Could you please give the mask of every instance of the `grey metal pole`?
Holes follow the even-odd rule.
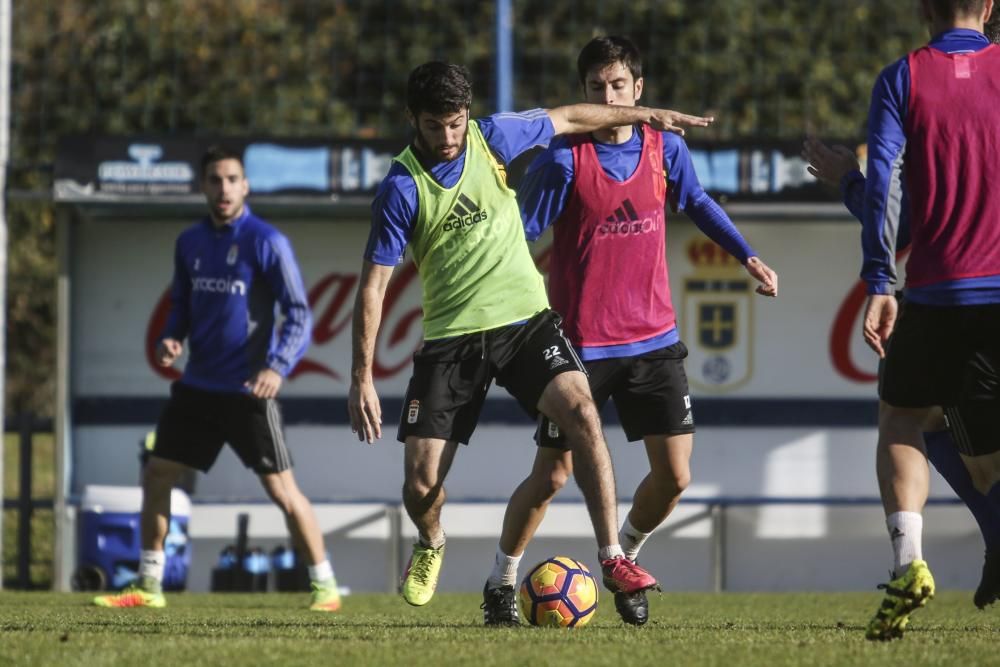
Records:
[[[388,565],[387,592],[394,594],[398,592],[402,566],[402,507],[398,505],[386,505],[385,514],[388,521]]]
[[[4,408],[3,404],[5,372],[6,288],[8,232],[5,203],[7,186],[6,179],[9,154],[10,98],[10,74],[12,27],[12,0],[0,0],[0,428],[4,423]],[[0,436],[0,480],[3,480],[3,438]],[[0,554],[2,554],[2,512],[0,512]],[[0,588],[2,588],[2,577],[0,577]],[[2,566],[2,556],[0,556],[0,566]]]
[[[31,524],[33,513],[33,490],[32,486],[33,452],[33,437],[36,419],[32,413],[21,413],[19,426],[20,444],[20,487],[18,517],[18,553],[17,578],[19,587],[24,590],[29,590],[32,586],[30,573],[31,557]]]
[[[70,333],[70,278],[71,274],[70,249],[73,230],[73,213],[64,205],[56,208],[56,248],[58,271],[56,287],[57,295],[56,407],[55,424],[55,467],[54,512],[56,530],[54,538],[53,569],[53,588],[58,591],[69,591],[71,587],[71,575],[76,565],[76,508],[69,503],[72,458],[70,451],[71,430],[69,341]]]
[[[710,506],[710,514],[712,518],[712,575],[714,592],[720,593],[726,590],[726,515],[726,507],[721,503],[715,503]]]

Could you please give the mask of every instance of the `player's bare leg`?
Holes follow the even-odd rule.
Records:
[[[526,547],[534,535],[546,512],[549,502],[565,485],[572,473],[572,452],[549,447],[538,447],[531,472],[518,486],[512,494],[505,511],[502,530],[493,568],[484,587],[482,608],[484,612],[484,623],[488,626],[515,626],[520,624],[515,594],[517,586],[517,569]]]
[[[430,601],[436,588],[445,549],[445,536],[440,520],[441,509],[447,496],[443,485],[458,447],[457,442],[431,438],[408,437],[405,444],[403,502],[409,516],[418,529],[419,541],[414,545],[412,554],[403,576],[402,595],[410,605],[421,606]]]
[[[925,605],[934,594],[934,580],[921,553],[922,510],[927,498],[929,486],[929,471],[923,438],[923,429],[931,413],[931,408],[900,408],[883,403],[880,407],[879,422],[879,437],[876,456],[876,466],[883,503],[892,542],[894,557],[893,580],[884,586],[888,593],[865,631],[868,639],[888,640],[902,635],[912,611]]]
[[[162,607],[166,605],[162,590],[162,583],[165,560],[164,544],[169,528],[171,493],[174,485],[184,473],[190,470],[188,466],[155,456],[150,456],[143,469],[143,498],[140,516],[140,529],[142,549],[140,556],[139,577],[137,582],[120,593],[95,597],[93,602],[96,606],[122,608],[139,607]]]
[[[634,560],[645,538],[663,522],[675,508],[691,479],[690,462],[693,446],[693,433],[673,435],[654,435],[643,438],[651,470],[638,486],[634,494],[632,506],[626,518],[620,538],[627,557]],[[628,531],[630,526],[635,531]]]
[[[963,440],[968,448],[983,443],[983,433],[966,423],[965,413],[971,406],[965,404],[964,409],[953,411],[947,421],[940,406],[931,409],[923,426],[926,449],[929,460],[971,511],[981,531],[986,549],[981,579],[973,597],[974,604],[982,609],[1000,598],[1000,513],[991,498],[999,495],[993,489],[1000,473],[1000,453],[971,456],[961,453],[958,442]],[[987,422],[992,423],[995,406],[989,405],[986,412],[990,416]],[[992,431],[987,431],[985,443],[992,437]],[[885,403],[880,403],[880,410],[886,410]]]
[[[440,515],[446,496],[443,484],[452,464],[459,443],[439,439],[410,437],[406,440],[404,460],[404,473],[403,502],[409,516],[416,526],[420,537],[429,544],[443,541],[443,531],[440,521]]]
[[[632,506],[623,523],[619,536],[626,558],[636,562],[640,548],[652,532],[666,519],[676,506],[682,493],[690,482],[690,458],[693,446],[693,434],[651,435],[643,438],[651,470],[640,483],[634,494]],[[616,609],[628,624],[643,625],[649,620],[648,601],[644,590],[631,594],[616,592],[614,596]]]
[[[261,482],[269,497],[282,512],[294,544],[306,558],[312,566],[326,560],[324,541],[317,522],[316,516],[311,504],[298,487],[291,470],[286,470],[281,472],[260,475]]]
[[[929,471],[923,439],[923,430],[931,409],[927,408],[900,408],[883,404],[879,417],[879,437],[876,456],[876,467],[880,490],[886,515],[898,512],[921,512],[928,496],[929,482]]]
[[[560,427],[571,452],[577,482],[582,491],[600,549],[617,546],[617,499],[611,458],[602,431],[598,413],[591,396],[586,377],[583,373],[574,371],[560,374],[548,383],[539,401],[539,410]]]
[[[163,552],[166,537],[168,533],[172,490],[174,485],[190,468],[183,464],[155,456],[150,456],[143,469],[143,497],[141,513],[141,540],[143,550]]]
[[[545,389],[539,403],[539,410],[559,426],[572,453],[574,474],[584,496],[597,539],[605,586],[611,591],[630,594],[638,593],[657,586],[655,578],[633,562],[625,558],[617,537],[617,500],[611,458],[601,428],[598,412],[592,398],[586,376],[581,372],[566,372],[555,377]]]
[[[573,471],[572,452],[549,447],[538,447],[531,473],[520,483],[511,496],[505,512],[499,546],[503,553],[520,558],[544,517],[549,503],[566,484]]]
[[[312,505],[298,487],[291,469],[280,472],[260,475],[260,480],[269,497],[282,512],[294,545],[304,556],[309,564],[309,573],[312,591],[311,609],[317,611],[335,612],[341,609],[341,599],[332,566],[327,557],[323,538]]]

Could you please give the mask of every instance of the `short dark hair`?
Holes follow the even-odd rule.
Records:
[[[980,13],[984,10],[985,0],[926,0],[929,7],[935,17],[946,20],[953,20],[961,16],[967,16]]]
[[[240,165],[241,169],[245,170],[242,156],[242,152],[232,147],[218,144],[214,144],[206,149],[201,158],[200,165],[202,179],[205,176],[208,166],[213,163],[223,160],[230,159],[236,160]]]
[[[995,44],[1000,44],[1000,6],[994,6],[994,9],[984,27],[985,34],[988,39]]]
[[[638,47],[626,37],[612,35],[595,38],[585,45],[578,56],[577,67],[581,84],[585,86],[587,74],[597,66],[606,67],[620,62],[631,72],[633,79],[637,80],[642,77],[642,59]]]
[[[431,61],[418,66],[410,73],[407,86],[407,107],[414,117],[425,111],[435,115],[449,114],[470,108],[472,99],[472,89],[467,69],[455,64],[439,61]]]

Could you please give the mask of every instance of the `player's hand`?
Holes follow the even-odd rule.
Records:
[[[155,354],[155,359],[158,365],[162,367],[170,367],[183,352],[183,346],[181,342],[172,338],[164,338],[158,345]]]
[[[753,256],[748,259],[745,265],[748,274],[760,283],[756,288],[757,293],[764,296],[776,297],[778,292],[778,279],[777,274],[759,259],[759,257]]]
[[[803,144],[802,157],[808,164],[807,171],[819,180],[828,184],[839,187],[842,179],[847,173],[860,169],[860,164],[854,152],[842,145],[828,146],[811,135],[807,137]]]
[[[281,375],[273,369],[265,368],[257,373],[255,377],[244,384],[250,390],[250,394],[258,398],[271,399],[276,397],[280,389],[283,380]]]
[[[352,380],[349,392],[348,407],[352,431],[358,435],[359,441],[371,444],[382,436],[381,427],[382,419],[380,402],[372,380],[368,378],[363,380]]]
[[[682,126],[697,127],[706,127],[715,121],[714,117],[705,117],[690,115],[670,110],[657,109],[653,109],[648,123],[657,130],[674,132],[682,136],[686,133]]]
[[[897,315],[898,303],[894,295],[871,295],[866,306],[863,323],[863,335],[865,342],[882,358],[886,357],[884,346],[893,330]]]

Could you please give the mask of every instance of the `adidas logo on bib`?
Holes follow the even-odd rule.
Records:
[[[459,194],[456,202],[449,214],[444,225],[444,231],[457,231],[474,225],[487,219],[487,211],[464,194]]]

